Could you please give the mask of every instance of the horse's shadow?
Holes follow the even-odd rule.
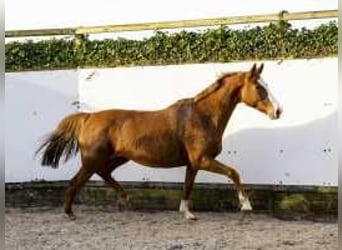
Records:
[[[292,126],[284,126],[273,128],[251,128],[232,133],[227,132],[227,136],[223,139],[223,150],[218,159],[237,168],[241,175],[244,183],[256,184],[277,185],[285,184],[288,185],[330,185],[337,186],[338,181],[337,174],[338,167],[337,162],[338,151],[337,142],[337,111],[333,111],[325,117],[313,120],[309,122]]]

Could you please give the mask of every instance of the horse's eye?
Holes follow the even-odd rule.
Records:
[[[267,93],[265,89],[260,85],[257,85],[256,88],[259,95],[262,100],[266,98],[267,97]]]

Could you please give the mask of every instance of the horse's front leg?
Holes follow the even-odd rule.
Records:
[[[185,218],[188,219],[196,219],[196,217],[190,212],[189,207],[189,199],[192,188],[196,175],[198,171],[199,170],[195,169],[188,165],[186,169],[186,173],[183,191],[183,197],[180,204],[179,211],[184,214]]]
[[[195,159],[192,161],[194,167],[195,166],[199,169],[227,176],[232,180],[236,188],[242,212],[243,211],[251,211],[252,207],[245,191],[242,185],[239,174],[238,173],[234,168],[230,167],[227,166],[214,159],[207,157],[203,157]]]

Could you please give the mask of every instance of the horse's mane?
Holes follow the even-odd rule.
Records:
[[[223,85],[223,79],[227,77],[229,77],[235,75],[240,72],[227,72],[229,73],[224,73],[220,74],[218,78],[216,79],[214,83],[213,83],[195,96],[193,98],[194,102],[197,102],[201,100],[217,90]]]

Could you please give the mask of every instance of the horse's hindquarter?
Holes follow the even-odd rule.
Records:
[[[122,111],[126,114],[121,115],[118,121],[114,123],[114,127],[110,131],[109,137],[110,136],[116,155],[124,157],[146,166],[159,167],[173,167],[185,165],[187,162],[187,156],[183,146],[177,135],[177,123],[174,110],[170,109],[165,109],[158,111]]]

